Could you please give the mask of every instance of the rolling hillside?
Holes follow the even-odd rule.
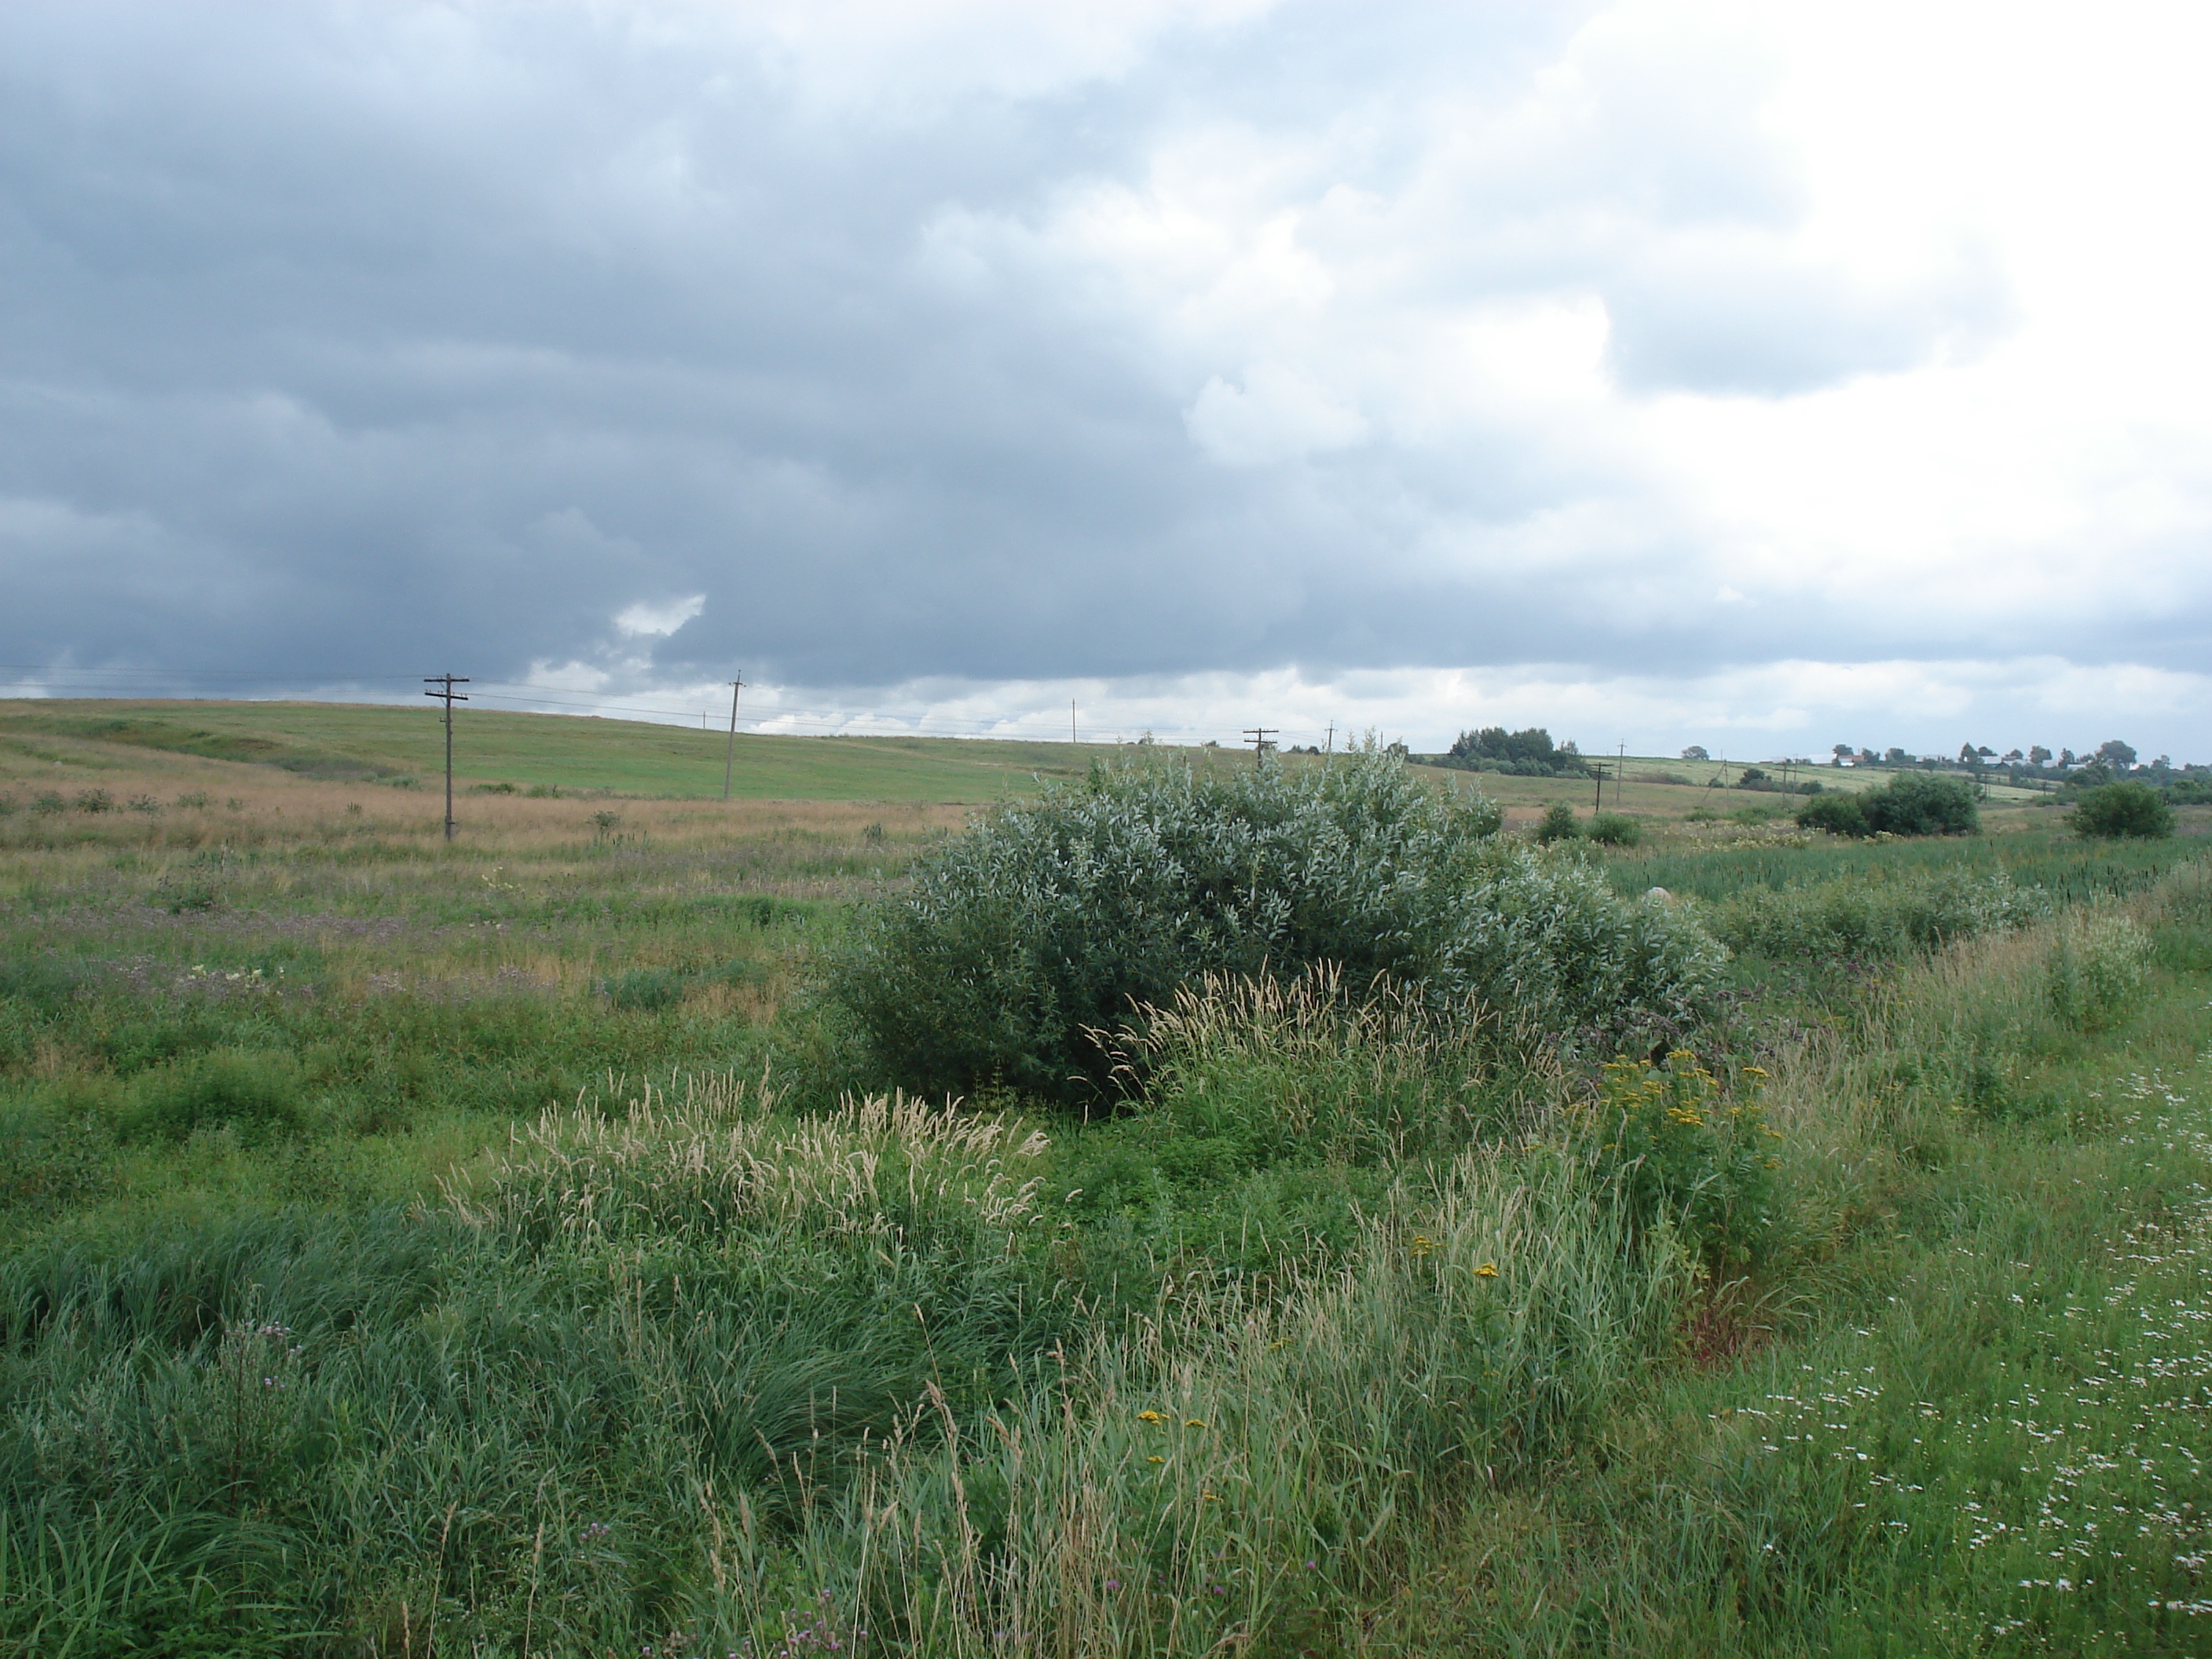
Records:
[[[0,781],[83,784],[109,775],[137,787],[142,774],[177,775],[213,763],[252,769],[240,776],[274,782],[276,774],[326,782],[434,787],[443,769],[443,732],[436,707],[275,702],[51,699],[0,702]],[[1075,775],[1095,759],[1130,751],[1113,745],[953,738],[773,736],[738,733],[732,791],[738,799],[975,805],[1033,791],[1042,780]],[[726,734],[643,721],[463,708],[456,713],[455,777],[463,790],[712,799],[722,793]],[[1632,756],[1607,769],[1602,805],[1653,820],[1786,814],[1796,798],[1723,787],[1741,767]],[[1520,821],[1558,800],[1588,811],[1598,795],[1590,780],[1525,778],[1423,766],[1440,785],[1487,793]],[[2056,804],[2054,796],[1991,785],[1985,806],[2002,822]],[[1814,769],[1825,787],[1878,787],[1891,773]],[[1244,750],[1192,749],[1178,751],[1213,765],[1249,764]]]
[[[0,770],[21,760],[136,769],[170,756],[255,764],[328,781],[430,781],[443,769],[443,731],[436,707],[273,702],[54,699],[0,703]],[[1069,775],[1110,748],[1050,744],[936,738],[760,736],[738,734],[732,793],[744,799],[981,802],[1033,788],[1037,775]],[[639,721],[463,709],[456,714],[455,773],[461,785],[693,798],[720,795],[726,735]]]

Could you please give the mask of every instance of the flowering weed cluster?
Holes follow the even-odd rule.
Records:
[[[1602,1068],[1596,1097],[1577,1112],[1585,1157],[1601,1183],[1619,1192],[1633,1229],[1641,1236],[1662,1221],[1715,1269],[1743,1266],[1764,1255],[1774,1241],[1780,1216],[1775,1145],[1782,1137],[1767,1121],[1758,1093],[1767,1074],[1757,1066],[1744,1066],[1731,1091],[1693,1054],[1679,1049],[1661,1067],[1635,1060],[1618,1060]]]

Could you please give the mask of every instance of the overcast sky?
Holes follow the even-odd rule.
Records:
[[[799,730],[872,710],[945,730],[1048,729],[1216,735],[1264,722],[1296,741],[1370,725],[1424,749],[1474,725],[1541,723],[1589,749],[1824,754],[1832,743],[2091,746],[2106,738],[2212,761],[2212,340],[2204,187],[2212,13],[2199,5],[1374,4],[896,0],[800,4],[12,0],[0,33],[0,691],[145,689],[414,696],[413,677],[448,668],[566,703],[705,709],[742,668],[748,711]]]

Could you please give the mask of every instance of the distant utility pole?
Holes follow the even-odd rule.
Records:
[[[1328,732],[1327,754],[1333,756],[1334,732],[1334,724],[1333,720],[1329,724]]]
[[[445,750],[445,838],[449,843],[456,838],[457,826],[453,808],[453,702],[468,701],[469,697],[453,690],[456,684],[471,683],[467,677],[457,677],[449,672],[436,677],[423,677],[426,684],[441,688],[426,691],[426,696],[441,700],[444,705]]]
[[[1615,811],[1619,812],[1623,810],[1623,786],[1625,780],[1625,741],[1619,745],[1617,755]]]
[[[1076,700],[1071,698],[1071,746],[1076,745],[1078,742],[1077,729],[1077,706]]]
[[[1267,741],[1270,737],[1279,735],[1279,728],[1242,728],[1244,737],[1255,745],[1256,764],[1270,745]]]
[[[734,740],[738,719],[738,698],[744,684],[741,674],[732,682],[732,698],[728,735],[726,749],[726,765],[724,799],[726,803],[731,798],[734,752]]]

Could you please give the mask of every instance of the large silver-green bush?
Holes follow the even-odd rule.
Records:
[[[1382,975],[1440,1006],[1482,1004],[1545,1035],[1693,1026],[1705,1012],[1723,952],[1695,923],[1660,906],[1623,901],[1581,862],[1498,840],[1499,809],[1487,799],[1432,788],[1372,746],[1325,764],[1199,769],[1172,755],[1096,767],[1085,779],[999,811],[917,863],[908,886],[864,912],[830,977],[830,992],[854,1016],[883,1074],[917,1090],[961,1091],[994,1082],[1059,1098],[1084,1098],[1103,1085],[1108,1060],[1085,1031],[1110,1029],[1206,972],[1295,974],[1314,962],[1336,963],[1357,986]]]

